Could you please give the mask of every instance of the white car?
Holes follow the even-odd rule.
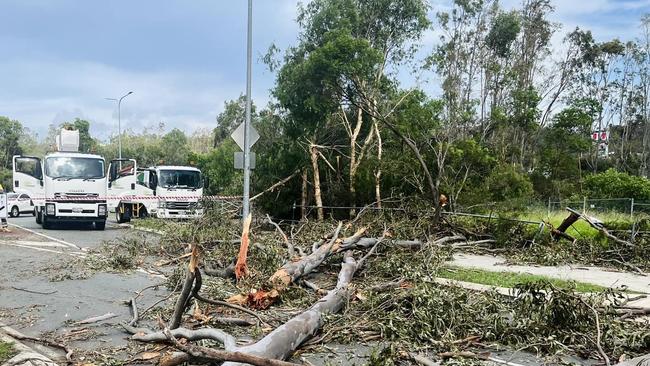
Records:
[[[7,197],[9,216],[12,217],[17,217],[21,214],[34,214],[34,206],[32,200],[27,194],[9,193],[8,192]]]

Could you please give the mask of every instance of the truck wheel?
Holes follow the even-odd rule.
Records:
[[[42,215],[40,210],[37,211],[35,207],[34,212],[34,214],[36,218],[36,220],[35,218],[37,224],[42,224]]]
[[[43,229],[52,229],[52,223],[48,220],[47,216],[42,216],[42,225]]]
[[[119,223],[125,223],[130,222],[131,216],[131,212],[129,208],[128,207],[124,207],[124,211],[122,214],[120,211],[120,207],[119,205],[116,209],[116,221]]]
[[[96,221],[95,224],[95,229],[98,230],[102,231],[105,230],[105,226],[106,222],[104,221]]]
[[[10,215],[12,217],[18,217],[20,214],[20,212],[17,206],[13,206],[11,210]]]

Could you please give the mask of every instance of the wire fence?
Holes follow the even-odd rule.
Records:
[[[592,215],[603,214],[611,214],[620,215],[622,219],[626,216],[632,219],[642,216],[650,216],[650,201],[640,201],[633,198],[597,198],[585,197],[580,200],[565,200],[549,199],[545,202],[537,200],[529,201],[519,205],[521,210],[537,211],[544,210],[549,217],[561,212],[565,212],[567,207]],[[384,205],[380,208],[376,205],[360,206],[332,206],[324,205],[320,207],[326,216],[341,217],[353,212],[366,211],[407,211],[407,209],[398,205]],[[486,213],[499,213],[506,205],[499,202],[488,203],[469,206],[460,206],[452,205],[444,207],[444,211],[456,213],[469,213],[473,214]],[[301,208],[306,216],[313,216],[319,207],[313,205],[303,206],[295,205],[291,207],[293,219],[299,220]]]
[[[618,214],[624,216],[628,216],[632,219],[642,216],[646,216],[650,215],[650,202],[644,201],[639,201],[632,198],[594,198],[584,197],[581,201],[569,200],[559,200],[557,201],[549,200],[547,206],[549,216],[554,212],[563,211],[567,206],[590,215],[605,214]]]

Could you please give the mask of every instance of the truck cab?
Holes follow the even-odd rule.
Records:
[[[108,189],[110,211],[115,212],[116,222],[121,223],[129,222],[132,218],[153,217],[169,219],[170,218],[186,219],[201,217],[203,212],[200,200],[202,196],[205,182],[200,170],[194,167],[182,166],[157,166],[145,168],[138,168],[135,160],[129,159],[113,160],[109,168]]]
[[[157,197],[157,199],[151,201],[148,208],[149,213],[153,216],[160,218],[194,218],[203,216],[203,211],[200,200],[203,195],[204,179],[199,169],[193,167],[183,166],[168,166],[156,166],[138,170],[137,176],[137,184],[142,192]]]
[[[13,175],[14,191],[18,193],[25,193],[31,196],[34,203],[36,222],[40,224],[46,229],[52,228],[62,222],[78,222],[93,223],[96,229],[104,231],[107,214],[105,162],[102,156],[75,152],[60,151],[48,154],[42,159],[36,157],[18,156],[13,156]]]

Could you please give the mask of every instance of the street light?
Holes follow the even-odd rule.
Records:
[[[121,103],[124,98],[134,93],[131,91],[119,98],[105,98],[106,100],[117,101],[118,103],[118,149],[119,159],[123,158],[122,157],[121,133]]]

